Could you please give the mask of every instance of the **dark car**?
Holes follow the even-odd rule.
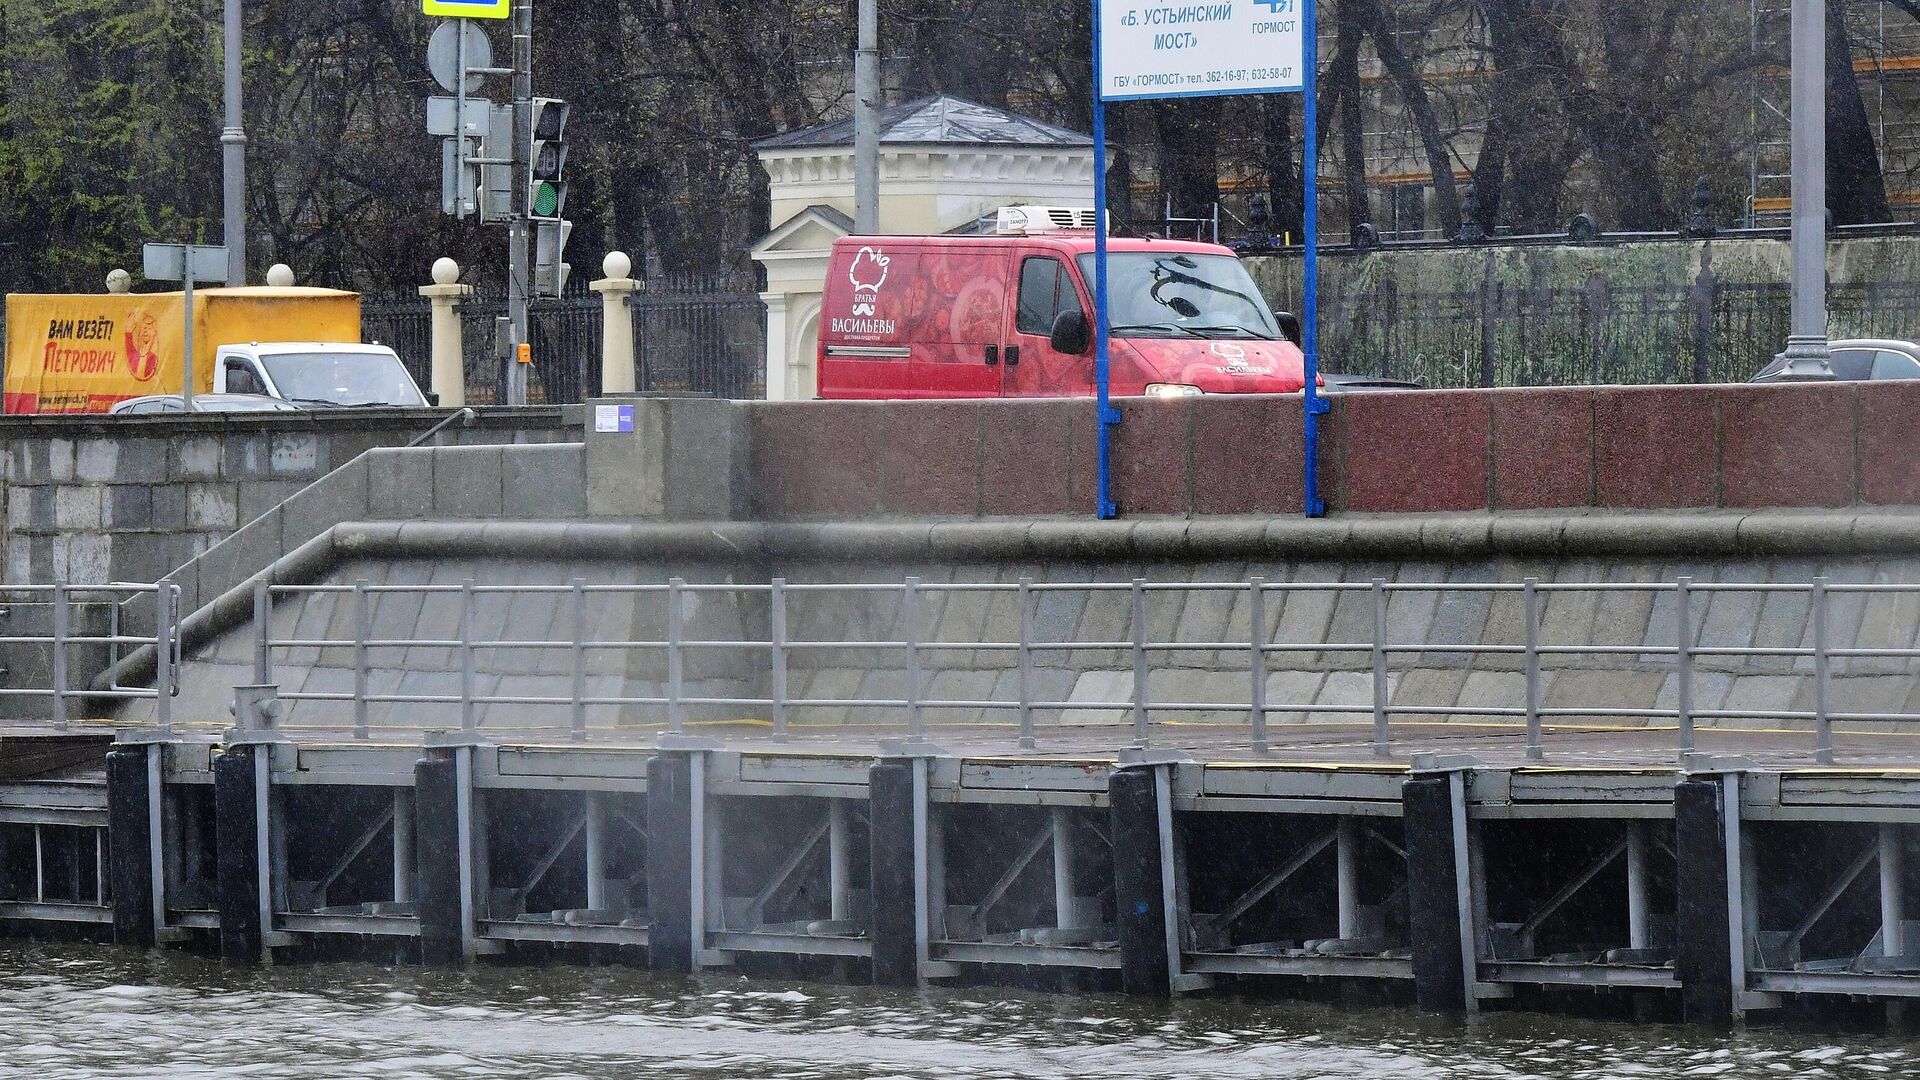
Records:
[[[1920,344],[1895,339],[1843,339],[1829,342],[1829,364],[1836,378],[1847,381],[1870,380],[1920,379]],[[1750,380],[1756,383],[1769,383],[1786,381],[1783,376],[1787,368],[1785,357],[1777,357]]]

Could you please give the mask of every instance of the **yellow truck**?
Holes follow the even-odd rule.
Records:
[[[378,405],[419,406],[427,402],[390,347],[361,343],[360,299],[357,293],[317,288],[268,286],[200,289],[193,292],[194,394],[252,393],[272,396],[303,406]],[[182,292],[133,294],[10,294],[6,298],[4,413],[98,413],[134,397],[181,394],[184,380],[184,305]]]

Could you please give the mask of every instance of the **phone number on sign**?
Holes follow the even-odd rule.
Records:
[[[1279,80],[1292,80],[1294,76],[1294,69],[1290,67],[1257,67],[1217,70],[1206,72],[1203,79],[1209,83],[1230,83],[1259,82]]]

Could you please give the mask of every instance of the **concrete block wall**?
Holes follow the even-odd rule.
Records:
[[[572,520],[586,516],[585,451],[579,443],[535,443],[404,448],[375,448],[327,474],[166,574],[180,589],[181,614],[191,614],[317,540],[339,523],[390,520]]]
[[[0,458],[4,458],[5,581],[12,583],[152,581],[189,562],[246,524],[262,517],[310,484],[373,447],[406,443],[445,416],[442,410],[343,410],[326,413],[223,414],[189,417],[0,417]],[[541,443],[579,440],[578,418],[555,408],[484,414],[473,427],[449,429],[439,438],[446,443]]]
[[[1920,411],[1920,384],[1889,382],[1786,386],[1730,385],[1497,389],[1337,395],[1322,430],[1320,485],[1330,511],[1366,513],[1568,509],[1831,508],[1920,505],[1920,445],[1910,435]],[[1094,412],[1090,399],[928,402],[772,402],[747,404],[753,514],[771,520],[1089,514],[1094,500]],[[1113,492],[1123,515],[1297,514],[1303,506],[1302,425],[1297,397],[1232,397],[1119,402],[1124,421],[1113,431]]]

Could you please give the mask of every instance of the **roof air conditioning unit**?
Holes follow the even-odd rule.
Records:
[[[1096,221],[1094,208],[1088,207],[1034,205],[1002,206],[998,211],[996,231],[1005,234],[1032,234],[1068,230],[1092,231]]]

